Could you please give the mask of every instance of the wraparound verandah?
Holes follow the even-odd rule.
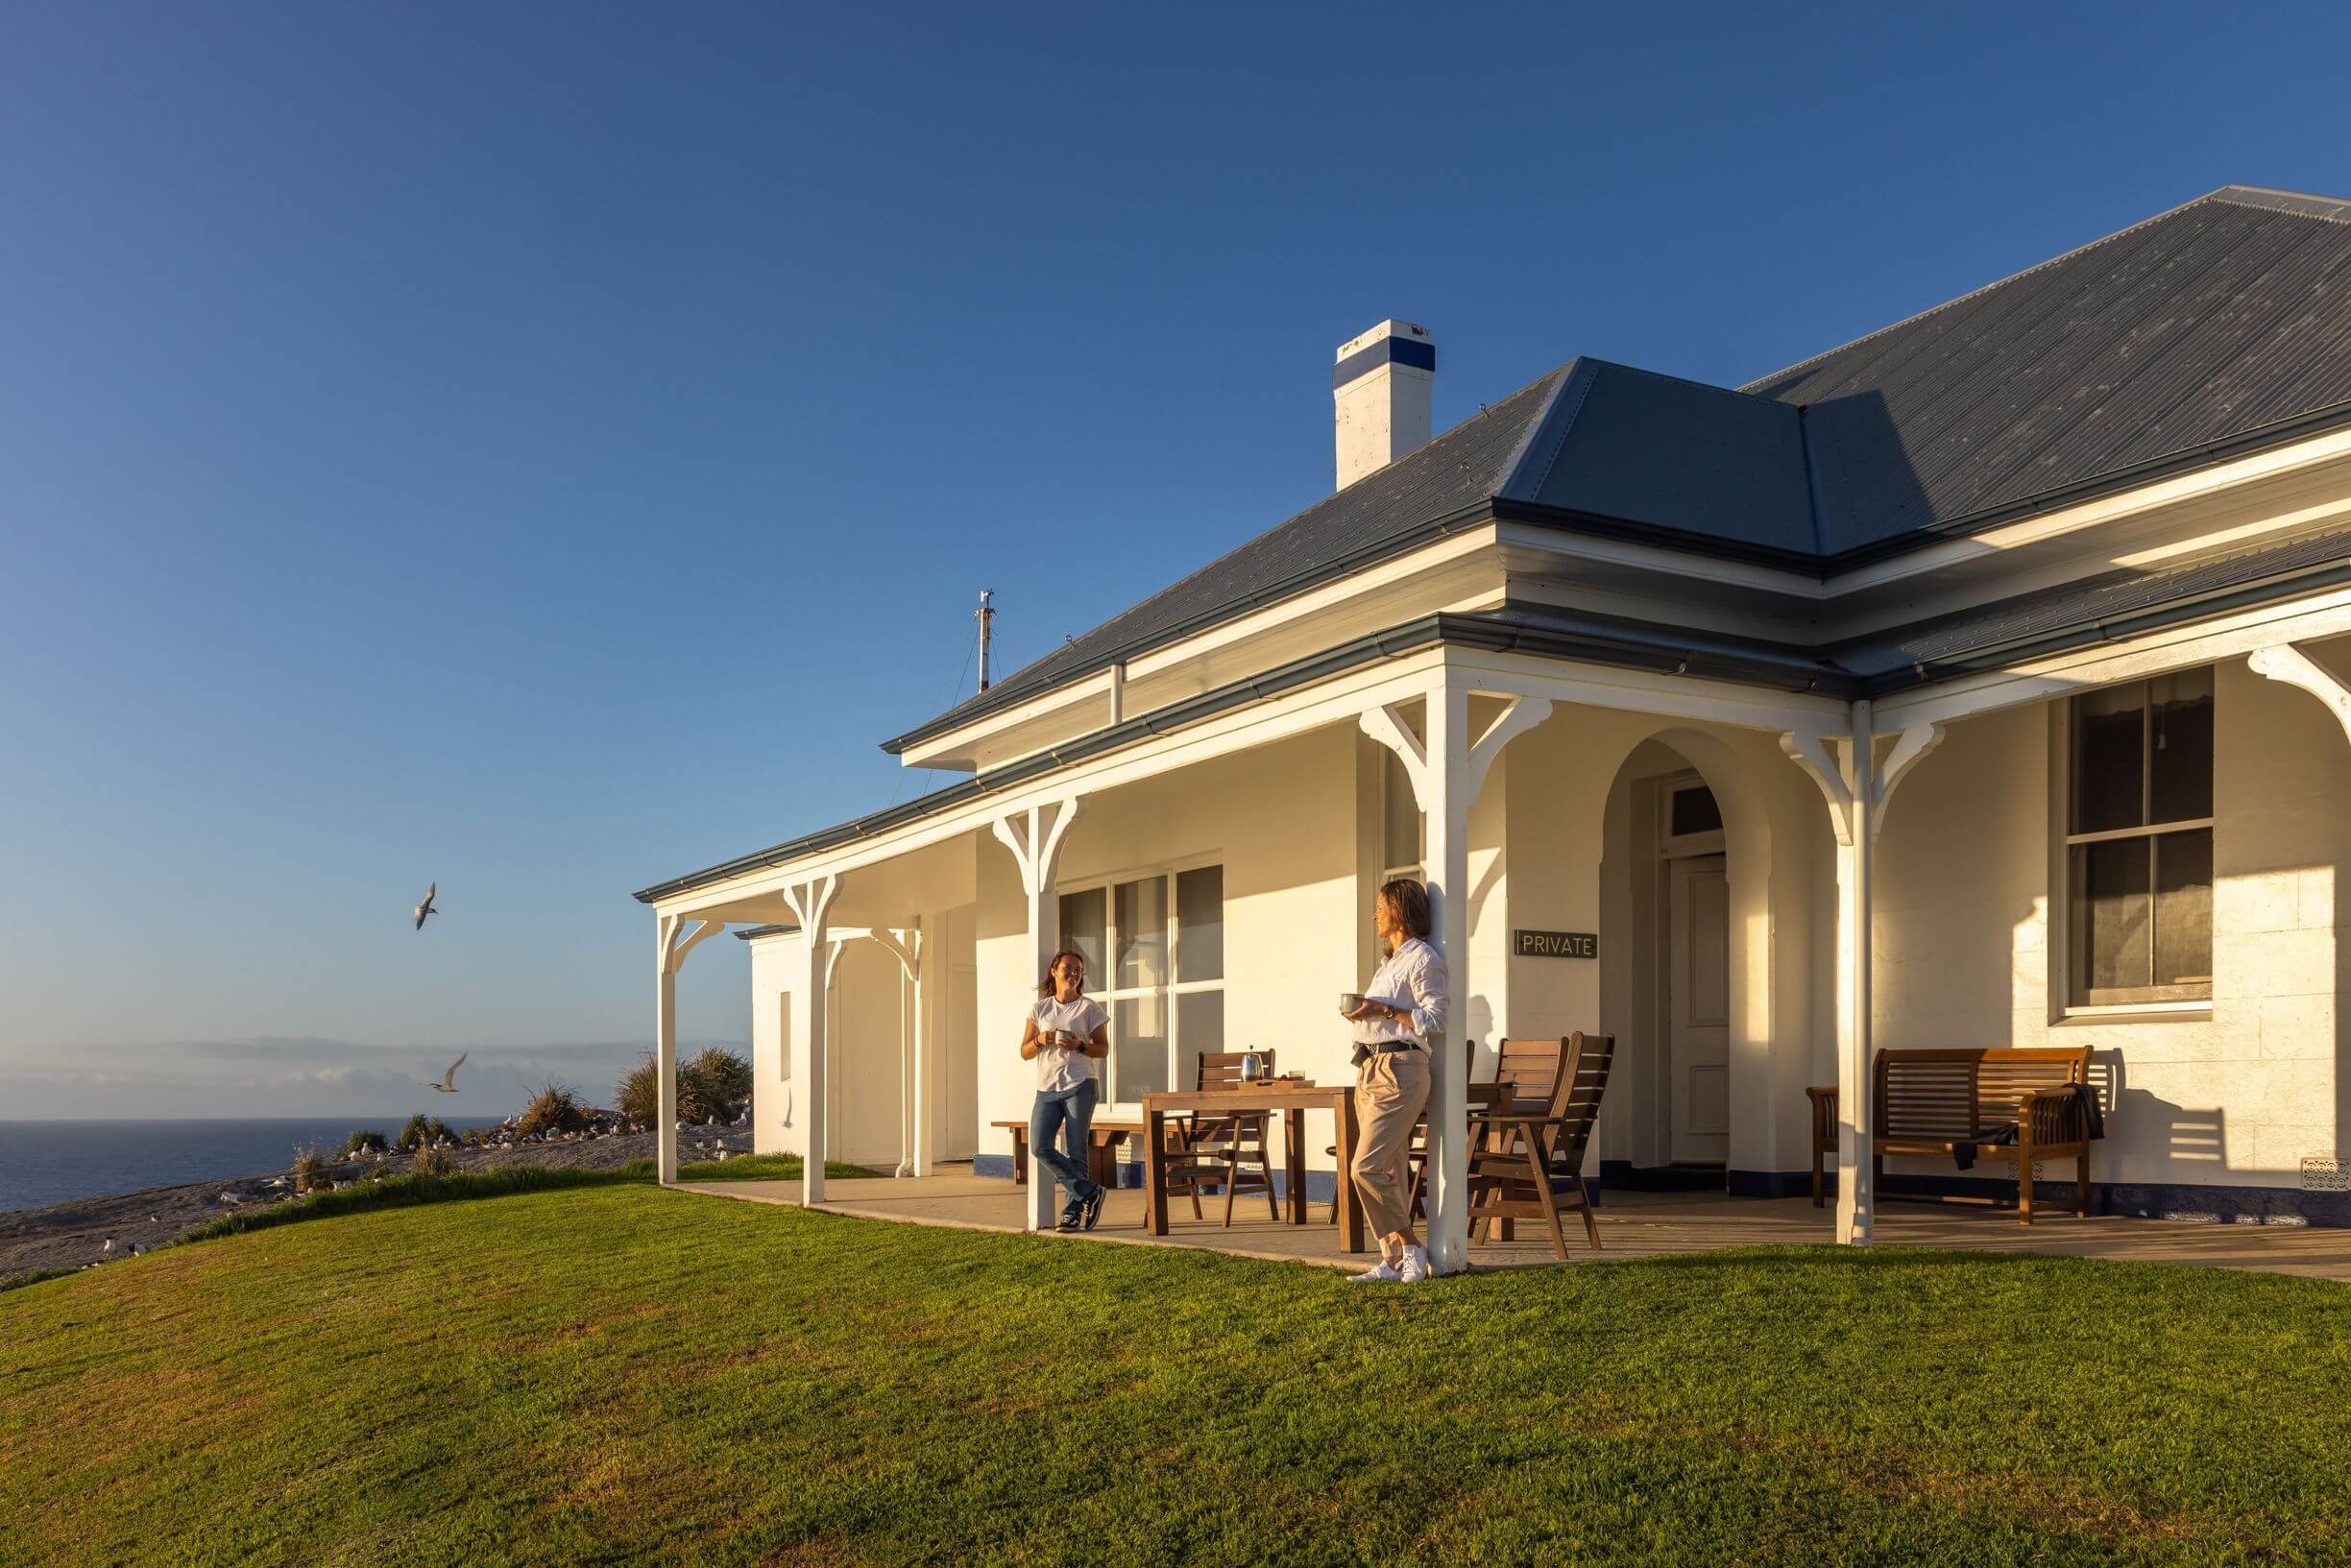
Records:
[[[1734,922],[1770,929],[1773,877],[1790,878],[1797,838],[1782,792],[1766,787],[1754,761],[1759,751],[1781,753],[1781,781],[1810,779],[1811,831],[1830,829],[1838,894],[1831,995],[1845,1150],[1852,1151],[1854,1112],[1863,1117],[1870,1010],[1867,918],[1876,839],[1895,785],[1933,749],[1947,721],[2232,653],[2256,652],[2290,679],[2306,674],[2284,633],[2318,629],[2340,606],[2306,607],[2298,626],[2273,616],[1979,677],[1877,705],[1485,649],[1441,646],[1301,684],[1165,734],[1151,735],[996,793],[979,789],[925,816],[832,848],[817,848],[658,902],[663,1063],[674,1060],[670,997],[677,962],[724,923],[790,921],[805,934],[793,962],[801,996],[821,998],[840,928],[885,934],[920,981],[912,917],[883,905],[910,885],[909,868],[940,845],[981,837],[1017,873],[1030,976],[1056,942],[1058,866],[1074,825],[1135,786],[1315,732],[1356,727],[1399,757],[1425,821],[1425,870],[1437,913],[1437,940],[1453,958],[1454,1018],[1466,1020],[1493,953],[1471,942],[1472,815],[1501,757],[1520,736],[1578,727],[1642,738],[1661,735],[1713,784],[1724,813]],[[1794,1051],[1790,1021],[1811,998],[1805,975],[1774,973],[1769,936],[1752,946],[1765,973],[1733,979],[1747,1043],[1779,1049],[1789,1083],[1766,1085],[1774,1103],[1787,1105],[1812,1070],[1809,1037]],[[1431,1245],[1442,1266],[1460,1266],[1467,1242],[1459,1212],[1465,1073],[1442,1047],[1432,1111]],[[789,1049],[805,1136],[823,1146],[824,1006],[798,1007]],[[1867,1162],[1840,1160],[1837,1229],[1841,1240],[1867,1240],[1873,1216]],[[1500,1013],[1455,1035],[1491,1039],[1506,1024]],[[812,1161],[809,1197],[822,1200],[822,1170]],[[913,1170],[923,1171],[928,1141],[917,1127]],[[1512,816],[1512,854],[1519,854],[1521,821]],[[1032,1181],[1028,1194],[1041,1205],[1049,1189]],[[1539,925],[1514,908],[1504,923]]]

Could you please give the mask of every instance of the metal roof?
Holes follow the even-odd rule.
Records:
[[[1568,529],[1641,537],[1699,553],[1741,556],[1818,573],[1985,525],[2024,510],[2351,417],[2351,203],[2231,185],[1742,388],[1718,388],[1588,358],[1574,361],[885,746],[894,753],[1182,636],[1394,555],[1508,506],[1512,518]]]
[[[1873,693],[2144,628],[2152,614],[2175,620],[2183,612],[2208,615],[2241,604],[2307,592],[2351,576],[2351,527],[2217,556],[2156,573],[2120,570],[1953,615],[1920,622],[1826,650],[1834,666],[1864,678]]]
[[[1745,387],[1746,391],[1804,408],[1827,556],[1925,540],[1956,523],[2070,486],[2264,429],[2351,399],[2351,205],[2232,185]]]
[[[1986,526],[2024,512],[2351,421],[2351,202],[2231,185],[1738,389],[1716,388],[1588,358],[1573,361],[885,746],[893,752],[1151,648],[1497,515],[1563,528],[1649,538],[1700,553],[1744,556],[1819,572]],[[1726,677],[1830,691],[1890,691],[1958,670],[2121,634],[2125,629],[2351,579],[2351,529],[2147,574],[2120,573],[1824,649],[1764,645],[1524,610],[1429,617],[1320,654],[899,806],[643,891],[646,901],[884,831],[1340,667],[1439,641],[1519,645],[1604,663],[1710,668]]]

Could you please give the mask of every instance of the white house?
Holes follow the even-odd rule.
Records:
[[[1692,1170],[1741,1194],[1809,1184],[1808,1084],[1839,1084],[1848,1155],[1874,1049],[2087,1044],[2109,1115],[2095,1195],[2108,1212],[2341,1221],[2351,1080],[2336,998],[2350,959],[2351,819],[2351,203],[2231,186],[1738,389],[1579,357],[1430,440],[1434,346],[1422,328],[1390,321],[1341,348],[1336,374],[1338,489],[1333,495],[886,746],[905,762],[969,773],[948,789],[646,888],[657,921],[660,1061],[674,1064],[673,976],[694,945],[732,925],[752,936],[759,1144],[924,1173],[947,1160],[1009,1170],[1001,1119],[1026,1115],[1031,1076],[1013,1047],[1044,957],[1061,941],[1084,949],[1113,1016],[1108,1101],[1188,1081],[1200,1050],[1257,1046],[1323,1081],[1345,1081],[1348,1049],[1333,998],[1369,975],[1370,891],[1400,869],[1431,884],[1460,1026],[1439,1051],[1431,1241],[1440,1267],[1461,1266],[1465,1061],[1504,1037],[1611,1029],[1620,1042],[1597,1143],[1603,1182]],[[1866,1241],[1876,1199],[1867,1160],[1839,1161],[1838,1235]],[[1894,1160],[1886,1183],[1962,1180],[1947,1162]]]

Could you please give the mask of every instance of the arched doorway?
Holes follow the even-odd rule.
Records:
[[[1615,1184],[1653,1189],[1721,1190],[1731,1166],[1739,1073],[1733,1050],[1735,1009],[1732,835],[1720,795],[1694,759],[1668,737],[1651,736],[1627,752],[1608,794],[1602,865],[1603,926],[1625,933],[1601,977],[1603,1017],[1620,1041],[1605,1174]]]

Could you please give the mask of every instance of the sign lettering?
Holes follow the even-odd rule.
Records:
[[[1514,954],[1521,956],[1589,959],[1597,958],[1597,933],[1520,929],[1514,932]]]

